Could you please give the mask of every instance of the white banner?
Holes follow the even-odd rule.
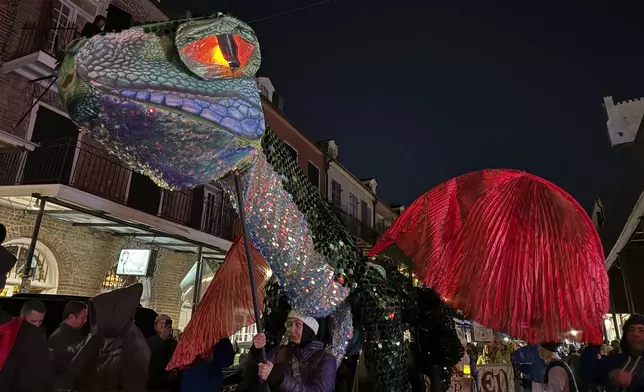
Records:
[[[462,377],[452,377],[450,386],[447,392],[474,392],[474,382],[473,378],[469,377],[468,378]],[[426,392],[431,392],[431,383],[429,378],[426,374],[424,377]]]
[[[490,343],[494,341],[494,334],[493,330],[486,327],[474,321],[473,322],[473,327],[474,341],[484,343]]]
[[[500,365],[485,365],[477,366],[480,392],[515,392],[514,381],[514,377],[512,365],[506,364]]]
[[[447,392],[473,392],[473,378],[456,377],[452,377],[450,386]]]

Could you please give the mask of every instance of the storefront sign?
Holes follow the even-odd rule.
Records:
[[[490,343],[494,341],[494,334],[492,330],[476,322],[473,322],[474,341],[484,343]]]
[[[151,254],[151,249],[122,249],[117,266],[117,275],[129,276],[146,276],[148,272],[148,268]]]
[[[480,392],[515,392],[513,369],[511,365],[505,364],[501,365],[484,365],[478,366],[479,388]]]

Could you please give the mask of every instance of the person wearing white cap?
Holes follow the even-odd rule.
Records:
[[[266,345],[266,338],[263,333],[257,334],[253,339],[253,345],[245,372],[245,381],[251,389],[259,384],[265,383],[269,385],[271,392],[331,392],[335,391],[336,373],[336,362],[334,357],[325,351],[323,343],[315,338],[319,329],[319,323],[312,317],[292,311],[288,314],[287,324],[288,344],[280,346],[267,353],[267,363],[259,363],[258,351]]]

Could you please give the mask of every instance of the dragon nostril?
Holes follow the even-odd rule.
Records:
[[[70,72],[65,78],[61,85],[62,88],[65,89],[71,84],[75,77],[75,72]]]

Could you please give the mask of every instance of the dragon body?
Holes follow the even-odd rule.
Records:
[[[86,133],[103,144],[106,149],[163,187],[169,189],[192,188],[214,180],[219,181],[232,197],[236,208],[245,208],[250,237],[269,264],[292,308],[315,317],[334,315],[336,320],[361,328],[365,339],[363,345],[371,378],[380,391],[394,392],[410,390],[404,334],[406,326],[402,316],[403,299],[407,296],[399,286],[388,284],[386,274],[370,265],[345,228],[330,210],[317,189],[311,184],[274,133],[265,127],[258,87],[254,77],[261,60],[257,38],[249,27],[235,18],[220,15],[214,17],[149,24],[78,40],[68,46],[59,64],[59,93],[71,119]],[[231,172],[240,171],[245,197],[244,205],[237,204]],[[334,338],[335,354],[340,360],[350,336],[346,334]]]

